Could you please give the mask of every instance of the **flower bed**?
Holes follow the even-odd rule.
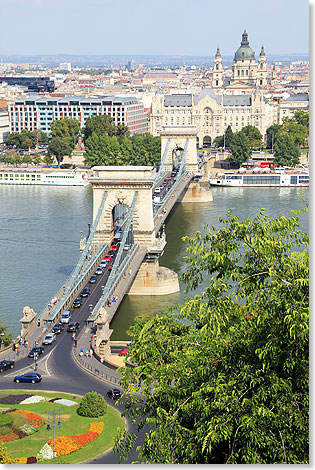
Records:
[[[34,395],[27,398],[20,402],[20,404],[24,405],[25,404],[31,404],[38,403],[42,401],[47,401],[47,399],[45,397],[37,395]]]
[[[43,424],[43,419],[38,415],[32,412],[25,410],[16,410],[15,413],[21,414],[26,417],[28,424],[36,428],[40,428]]]
[[[89,431],[83,434],[76,435],[70,436],[63,436],[55,438],[55,450],[57,456],[66,455],[76,451],[94,441],[102,432],[104,427],[104,423],[95,422],[97,423],[90,423]],[[48,443],[52,449],[53,447],[53,440],[49,440]]]
[[[7,442],[13,441],[19,439],[19,436],[12,431],[11,432],[4,434],[0,434],[0,441]]]
[[[34,396],[30,394],[23,394],[15,395],[11,394],[0,398],[0,403],[3,404],[7,404],[11,405],[18,404],[25,399]]]

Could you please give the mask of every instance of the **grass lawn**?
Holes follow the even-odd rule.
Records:
[[[13,458],[36,456],[38,452],[48,440],[52,439],[53,435],[52,425],[50,417],[51,431],[46,430],[48,411],[57,410],[60,408],[61,427],[55,427],[55,433],[56,437],[63,436],[70,436],[76,434],[85,434],[89,429],[89,424],[93,422],[103,422],[104,426],[103,430],[99,437],[92,442],[78,450],[70,454],[45,461],[45,463],[64,463],[69,464],[80,463],[102,454],[113,447],[114,441],[117,431],[117,427],[125,428],[125,422],[118,411],[107,405],[107,412],[103,417],[95,418],[90,418],[79,416],[77,412],[78,405],[72,406],[67,406],[46,401],[38,403],[19,405],[12,405],[0,404],[1,410],[13,408],[30,411],[40,416],[45,422],[38,432],[24,438],[4,443]],[[26,393],[43,396],[50,398],[62,398],[75,401],[79,403],[83,396],[65,394],[67,393],[21,390],[0,391],[0,395],[9,394],[17,395]],[[23,416],[15,416],[14,426],[23,425]],[[56,420],[56,425],[58,420],[59,414]]]

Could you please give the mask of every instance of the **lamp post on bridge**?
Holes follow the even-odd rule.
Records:
[[[3,350],[4,348],[4,337],[5,333],[3,332],[2,331],[0,335],[1,337],[1,347],[0,349]]]

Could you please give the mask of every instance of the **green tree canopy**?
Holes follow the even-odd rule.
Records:
[[[308,127],[307,127],[302,124],[297,123],[295,119],[284,118],[283,121],[283,131],[287,133],[293,140],[296,146],[301,146],[305,145],[307,137],[308,137]]]
[[[296,122],[298,124],[305,126],[309,132],[309,113],[302,110],[297,110],[294,112],[294,116],[293,118]]]
[[[12,342],[13,338],[12,334],[9,332],[7,327],[0,319],[0,334],[3,333],[4,333],[3,340],[5,346],[9,345]]]
[[[251,149],[250,148],[250,142],[248,137],[241,131],[234,134],[233,139],[231,146],[232,153],[233,155],[233,159],[237,162],[242,163],[248,161],[252,153]]]
[[[69,138],[53,137],[50,141],[48,145],[48,153],[55,156],[58,162],[58,166],[63,161],[63,157],[67,155],[71,155],[73,148],[69,140]]]
[[[224,145],[224,135],[220,136],[218,136],[214,138],[213,143],[216,147],[223,147]]]
[[[187,265],[182,278],[189,289],[196,289],[203,280],[210,280],[203,292],[187,299],[184,304],[150,318],[141,317],[131,329],[130,359],[134,366],[123,368],[121,383],[126,393],[125,413],[142,429],[147,426],[144,441],[138,450],[140,460],[147,463],[174,464],[307,464],[309,451],[308,406],[308,358],[309,352],[308,337],[309,295],[308,236],[300,231],[298,217],[268,219],[262,210],[255,218],[241,221],[229,211],[227,217],[219,219],[221,228],[206,227],[204,235],[197,231],[196,237],[183,237],[188,245],[186,261]],[[120,432],[114,449],[124,458],[135,442],[136,432]]]
[[[20,147],[20,137],[18,132],[13,132],[9,134],[5,141],[5,144],[8,146],[13,146]]]
[[[268,128],[267,127],[266,134],[267,138],[266,143],[266,147],[270,149],[273,149],[273,144],[275,140],[275,136],[282,128],[282,126],[278,124],[273,124],[273,125]]]
[[[263,145],[262,137],[263,137],[258,128],[254,126],[249,125],[244,127],[241,130],[248,138],[250,142],[250,147],[253,149],[260,149],[262,148],[264,144]]]
[[[227,147],[231,148],[231,146],[233,142],[233,137],[234,135],[231,127],[230,125],[226,128],[225,135],[225,147]],[[223,144],[224,146],[224,143]]]
[[[279,131],[276,135],[274,143],[274,163],[278,166],[290,166],[295,167],[300,161],[300,150],[295,143],[293,137],[284,131]]]
[[[62,119],[53,121],[50,125],[51,130],[50,139],[58,138],[64,141],[68,141],[68,146],[69,144],[73,150],[78,141],[79,134],[80,128],[80,122],[76,119],[71,119],[66,117]]]
[[[97,115],[88,117],[85,122],[84,133],[84,144],[87,140],[93,133],[100,137],[104,135],[113,136],[116,132],[112,117],[109,115]]]

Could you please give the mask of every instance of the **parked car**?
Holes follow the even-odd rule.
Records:
[[[103,269],[100,267],[98,267],[95,272],[96,275],[102,275],[103,273]]]
[[[128,348],[124,348],[119,352],[119,356],[127,356],[129,352],[129,349]]]
[[[119,399],[121,397],[121,393],[120,390],[115,388],[116,389],[112,389],[107,392],[107,396],[112,399],[115,400],[115,399]]]
[[[96,283],[97,278],[95,277],[97,276],[93,275],[90,277],[89,283],[91,284]]]
[[[60,334],[64,329],[64,324],[62,323],[57,323],[53,328],[52,332],[56,334]]]
[[[56,339],[56,334],[54,333],[48,333],[45,337],[43,341],[44,346],[45,345],[49,345],[53,343]]]
[[[105,255],[103,259],[105,261],[109,261],[107,262],[111,261],[112,257],[112,256],[108,254],[106,255]]]
[[[42,379],[40,374],[39,373],[35,373],[31,372],[33,373],[27,373],[22,375],[18,375],[14,377],[13,381],[16,383],[39,383],[41,380]]]
[[[85,297],[89,296],[90,292],[90,289],[88,287],[84,287],[81,292],[80,295],[80,296],[84,298]]]
[[[34,358],[35,353],[36,354],[39,356],[44,352],[44,348],[41,346],[35,346],[37,347],[33,347],[31,351],[29,352],[28,357],[33,358]]]
[[[61,317],[61,318],[60,322],[65,324],[69,323],[71,318],[71,314],[70,310],[66,310],[68,311],[64,311]]]
[[[80,326],[78,322],[70,322],[67,328],[67,331],[70,332],[76,332],[78,331]]]
[[[3,372],[3,371],[14,367],[14,361],[6,360],[2,360],[4,361],[0,361],[0,373]]]
[[[80,308],[82,303],[81,304],[81,300],[79,297],[75,299],[73,303],[73,308]]]

